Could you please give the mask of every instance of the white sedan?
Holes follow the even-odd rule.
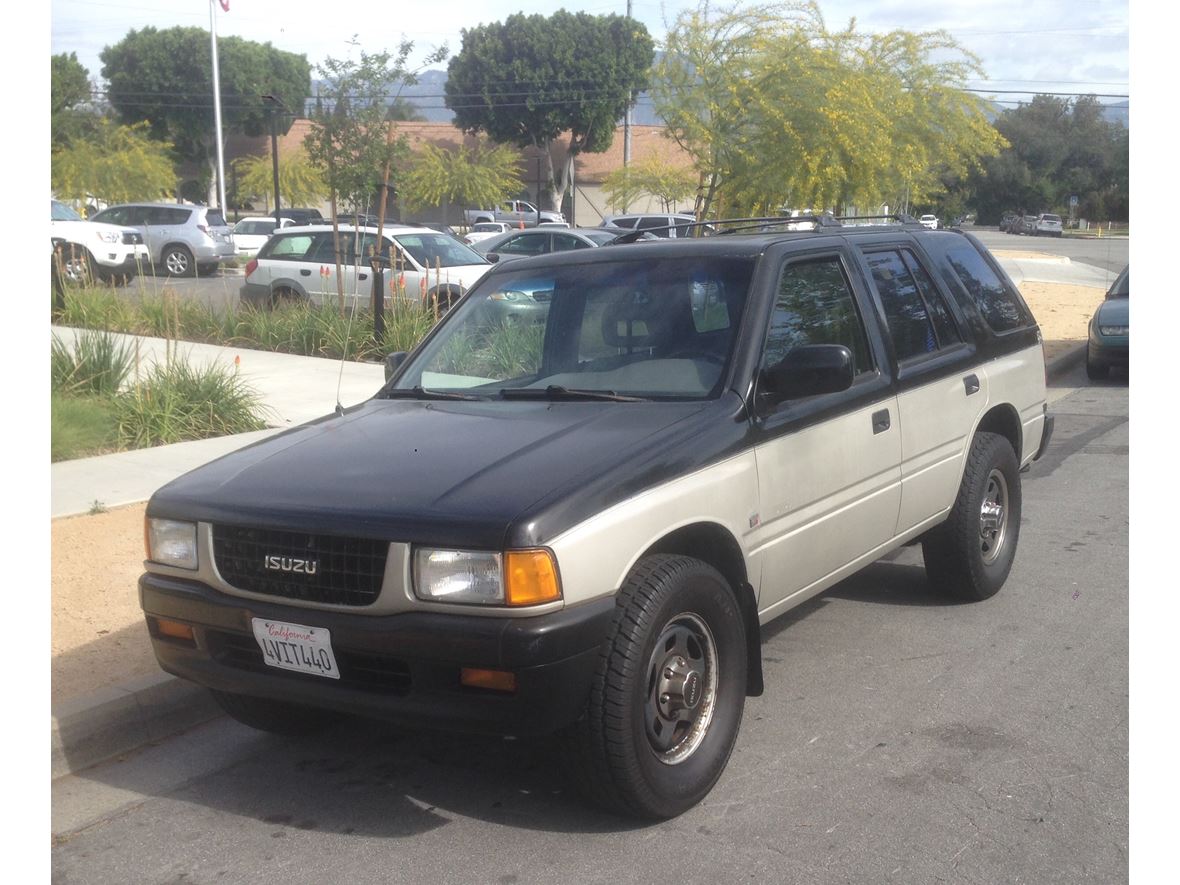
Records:
[[[464,242],[470,245],[493,236],[505,233],[516,228],[511,224],[504,222],[481,222],[472,226],[471,230],[462,238]]]
[[[253,257],[274,232],[275,228],[275,220],[272,216],[242,218],[233,227],[233,237],[236,256]],[[294,220],[286,218],[280,218],[281,227],[287,227],[295,224]]]

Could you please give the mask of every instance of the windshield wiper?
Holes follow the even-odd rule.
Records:
[[[418,385],[411,388],[394,388],[383,391],[382,397],[390,399],[397,398],[409,398],[425,400],[456,400],[471,401],[483,399],[483,397],[471,394],[426,389]]]
[[[544,388],[504,388],[499,391],[501,397],[507,399],[585,400],[629,402],[646,401],[644,397],[623,395],[609,390],[581,389],[569,388],[559,385],[550,385]]]

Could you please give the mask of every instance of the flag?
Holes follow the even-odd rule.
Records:
[[[228,13],[230,8],[229,0],[219,0],[219,2],[224,11]]]

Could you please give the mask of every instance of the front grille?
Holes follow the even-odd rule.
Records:
[[[214,560],[221,575],[231,586],[250,592],[290,599],[337,605],[360,606],[372,604],[380,593],[388,551],[388,542],[328,535],[217,525],[213,529]]]
[[[358,690],[379,693],[403,695],[409,692],[411,680],[408,665],[402,660],[389,656],[335,649],[334,654],[340,673],[340,684]],[[324,677],[296,672],[268,666],[255,639],[251,636],[214,630],[206,630],[206,640],[212,657],[221,664],[237,669],[299,679],[326,681]]]

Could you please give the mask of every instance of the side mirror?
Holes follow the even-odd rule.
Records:
[[[764,405],[774,405],[787,400],[843,391],[852,386],[854,375],[851,351],[844,345],[828,344],[796,346],[777,363],[763,370],[760,377]]]
[[[404,351],[389,353],[384,360],[384,369],[385,381],[388,382],[409,354]]]
[[[495,263],[499,261],[500,257],[498,253],[493,252],[489,252],[485,254],[485,258],[489,261]]]

